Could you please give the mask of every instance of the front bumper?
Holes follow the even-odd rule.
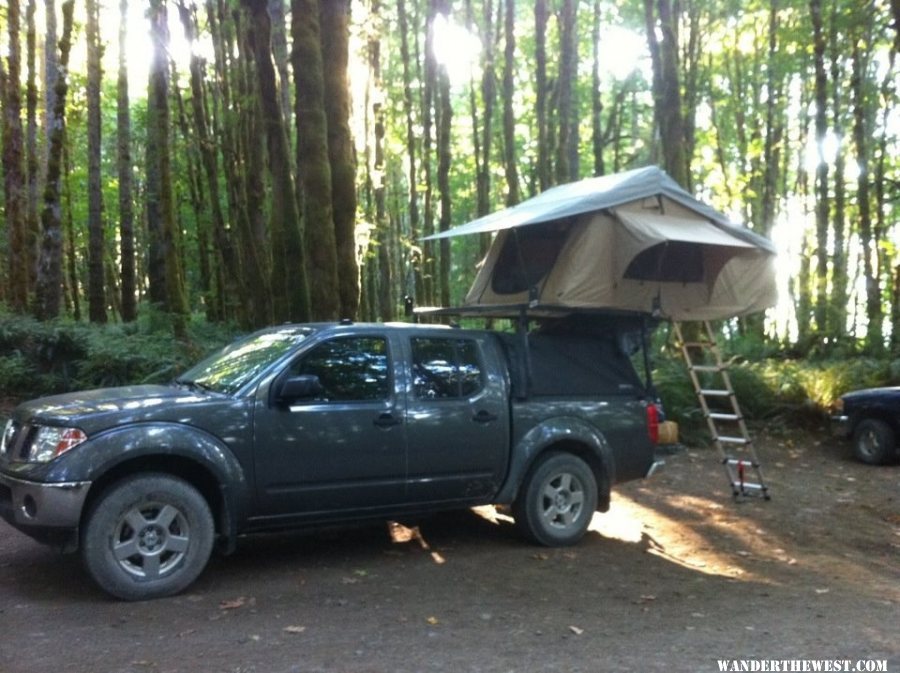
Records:
[[[830,425],[831,435],[842,438],[847,438],[850,436],[852,427],[849,415],[835,415],[830,417]]]
[[[41,542],[68,547],[75,541],[83,507],[91,482],[78,482],[46,483],[23,480],[0,473],[0,516],[11,525]]]

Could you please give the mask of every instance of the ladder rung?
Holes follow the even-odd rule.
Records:
[[[708,417],[713,420],[722,421],[731,421],[736,422],[741,420],[743,418],[741,416],[736,414],[720,413],[710,413]]]
[[[742,459],[728,458],[723,461],[725,465],[736,466],[750,467],[756,469],[760,467],[760,464],[750,460]]]
[[[756,483],[748,482],[732,481],[732,487],[736,489],[745,490],[755,490],[766,491],[768,490],[767,486]]]
[[[743,437],[725,436],[720,436],[716,438],[716,440],[725,443],[746,445],[751,443],[751,439]]]
[[[708,348],[715,347],[716,343],[708,341],[696,341],[692,342],[683,342],[681,347],[692,348]]]
[[[692,365],[691,367],[694,371],[701,372],[720,372],[726,369],[726,367],[718,365]]]
[[[700,389],[699,393],[704,396],[715,397],[726,397],[732,395],[732,391],[726,390],[704,389]]]

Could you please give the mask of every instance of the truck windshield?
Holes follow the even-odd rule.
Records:
[[[231,394],[235,393],[313,333],[312,329],[304,327],[283,327],[255,333],[230,345],[191,368],[174,382],[178,384],[218,393]]]

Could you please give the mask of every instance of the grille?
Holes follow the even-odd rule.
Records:
[[[26,458],[26,451],[36,427],[24,425],[14,421],[8,429],[4,436],[2,445],[5,450],[0,456],[6,456],[10,461],[23,460]]]

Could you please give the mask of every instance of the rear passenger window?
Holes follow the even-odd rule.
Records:
[[[414,387],[416,396],[425,399],[454,399],[470,397],[482,389],[482,369],[478,357],[478,350],[475,341],[463,339],[426,338],[413,338],[412,342]]]

